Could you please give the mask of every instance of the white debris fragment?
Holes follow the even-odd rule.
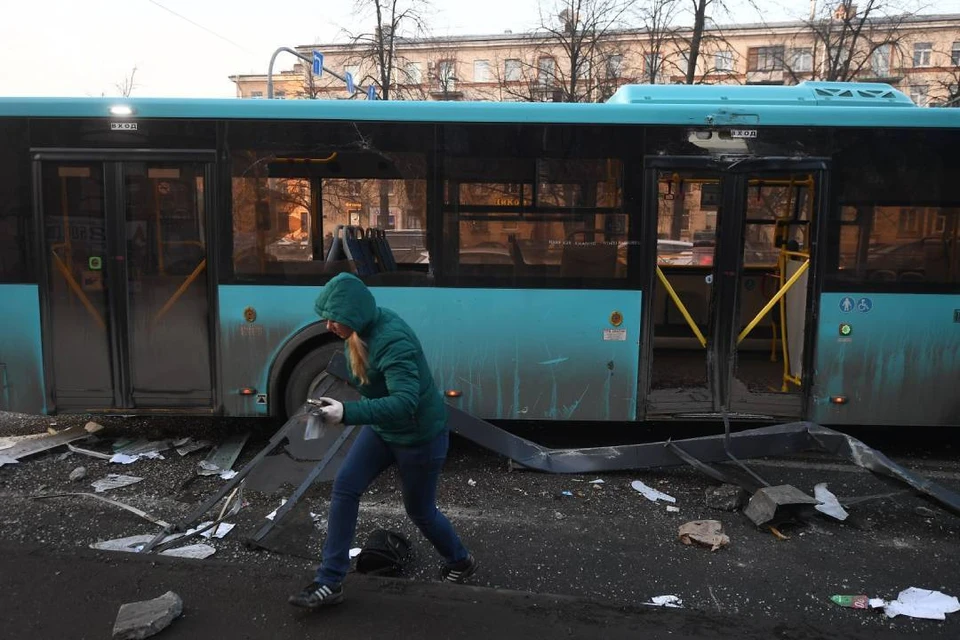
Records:
[[[270,520],[273,520],[277,513],[280,507],[282,507],[287,501],[286,497],[281,500],[280,506],[276,509],[274,509],[271,513],[267,514],[266,518]]]
[[[472,479],[468,479],[468,485],[472,487],[476,486],[476,484],[477,484],[475,480],[471,478]]]
[[[362,550],[361,548],[351,548],[349,551],[349,558],[354,558],[359,555]]]
[[[936,620],[945,620],[945,614],[960,611],[960,602],[957,597],[944,594],[938,591],[910,587],[900,592],[897,599],[886,604],[884,613],[891,618],[901,614],[909,617]]]
[[[228,470],[223,472],[219,475],[220,479],[229,480],[236,476],[238,472],[233,470]]]
[[[665,507],[667,512],[675,513],[679,513],[680,509],[679,507],[669,505]]]
[[[631,483],[631,487],[640,493],[649,500],[655,502],[659,500],[663,500],[667,502],[675,503],[677,499],[649,486],[638,480],[636,480]]]
[[[130,485],[140,482],[144,478],[117,474],[109,474],[104,478],[98,480],[91,484],[91,485],[97,493]]]
[[[214,537],[220,539],[227,535],[236,525],[234,524],[221,522],[217,526],[202,533],[200,535],[206,538]],[[201,529],[212,524],[212,520],[211,522],[202,523],[199,527]]]
[[[212,446],[211,442],[203,440],[192,441],[189,437],[173,443],[179,456],[185,456],[196,451]]]
[[[163,551],[159,555],[199,559],[203,559],[215,554],[216,548],[206,544],[195,544]]]
[[[650,602],[641,603],[650,606],[658,606],[672,608],[682,608],[682,601],[678,596],[672,595],[653,596]]]
[[[131,455],[120,453],[116,453],[108,460],[112,463],[125,464],[130,464],[135,462],[139,460],[141,456],[135,455]]]
[[[598,478],[589,482],[589,484],[603,484],[606,482],[602,479]]]
[[[887,602],[882,599],[878,598],[869,598],[868,604],[870,608],[880,608],[886,606]]]
[[[849,514],[840,504],[836,496],[826,488],[826,483],[819,483],[814,487],[815,497],[820,504],[815,505],[815,509],[838,520],[842,521],[846,519]]]

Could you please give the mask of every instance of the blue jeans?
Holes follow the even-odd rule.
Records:
[[[446,517],[437,509],[435,502],[437,482],[448,451],[449,431],[445,429],[431,441],[416,446],[402,446],[387,444],[370,426],[363,426],[345,459],[334,482],[328,520],[328,528],[322,554],[322,565],[318,568],[316,579],[318,583],[334,586],[342,582],[349,568],[349,551],[355,535],[360,497],[374,480],[393,463],[396,462],[401,480],[404,504],[408,516],[448,563],[459,562],[467,557],[468,553]]]

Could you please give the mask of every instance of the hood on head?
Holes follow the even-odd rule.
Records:
[[[375,299],[364,283],[351,273],[340,273],[327,283],[315,301],[315,312],[323,320],[331,320],[345,325],[359,333],[363,333],[370,324],[376,319],[377,307]]]

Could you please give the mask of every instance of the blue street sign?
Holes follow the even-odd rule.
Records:
[[[840,301],[839,305],[841,312],[848,313],[853,311],[855,307],[855,303],[853,298],[849,296],[844,296]]]
[[[324,57],[323,54],[317,51],[313,51],[313,75],[318,77],[322,76],[323,64]]]
[[[350,72],[346,72],[345,75],[347,92],[352,95],[355,91],[354,79]]]
[[[374,85],[370,85],[367,92],[367,96],[369,100],[376,100],[377,98],[375,87]]]

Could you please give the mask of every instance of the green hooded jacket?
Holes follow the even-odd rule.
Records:
[[[343,423],[350,425],[369,425],[388,443],[399,445],[417,445],[431,440],[446,427],[446,405],[435,384],[419,340],[407,323],[391,310],[378,307],[372,294],[363,282],[352,274],[340,273],[325,286],[315,302],[315,310],[320,319],[336,321],[353,329],[366,344],[368,351],[368,384],[363,385],[351,370],[350,380],[364,398],[359,401],[344,403]],[[349,362],[349,344],[345,345],[345,354]]]

